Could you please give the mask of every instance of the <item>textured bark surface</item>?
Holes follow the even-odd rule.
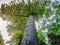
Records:
[[[32,15],[30,15],[26,26],[22,40],[21,45],[38,45],[38,40],[36,30],[35,23]]]

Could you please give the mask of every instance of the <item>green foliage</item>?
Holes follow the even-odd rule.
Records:
[[[39,45],[46,45],[45,41],[46,41],[45,37],[42,31],[43,30],[38,30],[37,34],[38,32],[37,36],[38,34]]]
[[[8,31],[10,34],[10,36],[13,32],[13,40],[11,40],[15,42],[13,43],[17,43],[14,45],[19,45],[17,44],[21,41],[22,37],[26,24],[28,18],[26,17],[19,17],[15,16],[17,17],[12,16],[11,22],[12,24],[7,26],[8,30]]]
[[[20,30],[16,31],[14,31],[13,39],[16,44],[14,45],[18,45],[21,41],[23,34],[24,33]]]
[[[60,20],[60,4],[58,5],[57,6],[57,11],[56,11],[59,22]]]
[[[59,29],[60,25],[60,24],[53,24],[49,31],[56,35],[60,35],[60,27]]]
[[[50,14],[51,16],[52,11],[51,13],[51,9],[46,7],[45,10],[44,14],[45,14],[47,18]]]
[[[27,5],[24,1],[22,2],[21,2],[14,4],[11,3],[5,7],[4,6],[4,10],[3,10],[5,14],[17,16],[21,16],[19,17],[24,16],[29,16],[29,14],[32,14],[35,18],[37,20],[42,17],[43,14],[47,15],[51,13],[50,9],[46,8],[45,8],[50,2],[50,0],[46,1],[48,0],[42,0],[44,1],[38,0],[36,2],[36,0],[32,2],[27,2]]]
[[[18,29],[23,30],[24,30],[27,20],[27,17],[23,18],[25,17],[13,17],[12,20],[12,27],[17,30],[20,30]]]
[[[42,40],[40,41],[45,42],[45,38],[42,31],[40,31],[42,30],[38,31],[38,36],[39,40]]]

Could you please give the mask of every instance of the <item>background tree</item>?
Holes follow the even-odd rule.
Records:
[[[0,45],[4,45],[4,40],[2,38],[1,31],[0,33]]]

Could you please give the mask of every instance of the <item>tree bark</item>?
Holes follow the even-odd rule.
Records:
[[[22,40],[21,45],[38,45],[38,40],[36,30],[34,19],[32,15],[30,15],[26,26]]]

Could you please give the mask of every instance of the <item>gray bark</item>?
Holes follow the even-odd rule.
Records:
[[[32,15],[30,15],[26,26],[22,40],[21,45],[38,45],[38,40],[36,30],[35,23]]]

